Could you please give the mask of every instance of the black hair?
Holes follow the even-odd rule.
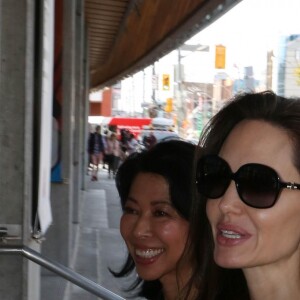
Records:
[[[184,219],[189,220],[193,193],[191,188],[192,184],[192,171],[194,159],[194,154],[196,146],[188,142],[177,140],[171,140],[156,144],[150,150],[140,153],[135,153],[128,157],[119,168],[116,175],[116,185],[120,198],[122,208],[124,208],[126,202],[130,191],[131,185],[138,174],[142,172],[153,173],[163,176],[169,184],[170,197],[172,204],[178,212]],[[131,285],[125,291],[133,293],[133,297],[139,296],[155,300],[163,299],[162,287],[159,280],[145,281],[138,276]],[[135,264],[129,253],[127,259],[119,272],[110,271],[116,277],[123,277],[133,273],[135,269]]]

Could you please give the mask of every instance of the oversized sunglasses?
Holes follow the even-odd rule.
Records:
[[[289,182],[282,182],[275,170],[268,166],[256,163],[243,164],[234,174],[226,161],[216,155],[208,155],[201,158],[200,159],[197,164],[196,177],[197,186],[199,193],[210,199],[215,199],[223,196],[230,184],[231,180],[235,181],[236,188],[239,196],[242,201],[249,206],[256,208],[271,208],[276,202],[280,193],[283,188],[294,190],[300,189],[300,184]]]

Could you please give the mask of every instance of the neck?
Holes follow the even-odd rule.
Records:
[[[192,287],[187,296],[186,293],[187,286],[191,275],[191,269],[192,269],[189,263],[187,263],[182,266],[171,274],[167,275],[164,277],[160,279],[163,289],[164,300],[169,300],[192,299],[196,299],[195,297],[197,290],[193,287]]]
[[[300,265],[291,265],[287,262],[283,265],[257,267],[251,268],[244,270],[244,272],[249,290],[251,300],[280,300],[284,299],[295,300],[300,299]]]
[[[165,288],[163,288],[164,300],[174,300],[178,299],[178,294],[180,292],[176,289],[168,288],[163,287]]]

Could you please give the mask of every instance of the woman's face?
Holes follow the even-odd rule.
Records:
[[[181,217],[172,205],[169,193],[169,186],[166,180],[162,176],[151,173],[139,173],[133,181],[121,220],[120,227],[122,236],[135,263],[137,272],[142,279],[147,280],[154,280],[159,279],[162,283],[165,280],[170,280],[174,282],[176,278],[176,266],[183,253],[187,238],[189,226],[188,221]]]
[[[233,180],[224,195],[217,199],[208,200],[206,209],[209,220],[211,224],[215,243],[214,257],[217,264],[226,268],[246,268],[271,264],[279,266],[283,263],[287,267],[287,262],[299,266],[300,256],[300,191],[283,189],[276,203],[273,207],[265,209],[257,209],[248,206],[241,201],[237,193],[234,181]],[[221,149],[219,155],[228,162],[233,172],[237,171],[239,167],[247,163],[258,163],[270,166],[277,172],[282,181],[300,183],[300,176],[292,161],[292,143],[287,134],[281,129],[264,121],[242,121],[235,127],[226,140]]]

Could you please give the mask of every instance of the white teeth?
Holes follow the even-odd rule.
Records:
[[[241,238],[241,235],[236,233],[232,231],[226,230],[221,230],[222,236],[227,237],[225,238],[236,239]]]
[[[135,251],[136,255],[144,258],[150,258],[154,257],[163,252],[164,252],[164,249],[160,248],[162,249],[154,249],[156,250],[152,249],[143,250],[137,249]]]

